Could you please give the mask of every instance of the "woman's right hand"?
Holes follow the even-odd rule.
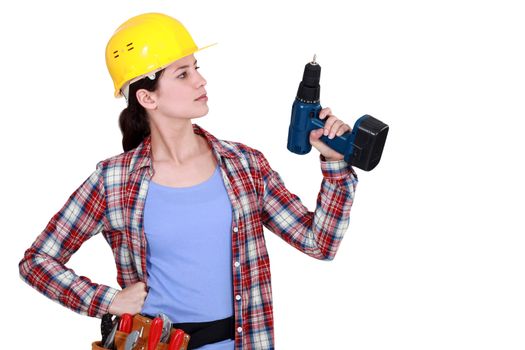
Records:
[[[109,307],[108,313],[115,315],[120,316],[125,313],[133,315],[140,313],[144,304],[147,294],[146,285],[142,282],[139,282],[127,287],[117,293]]]

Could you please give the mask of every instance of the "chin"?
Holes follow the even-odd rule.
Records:
[[[201,111],[194,114],[194,117],[197,118],[202,117],[208,114],[209,110],[209,108],[207,107]]]
[[[205,117],[203,116],[207,115],[207,113],[203,114],[199,114],[192,117],[191,118],[191,119],[195,119]]]

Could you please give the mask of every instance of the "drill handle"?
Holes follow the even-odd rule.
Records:
[[[349,149],[349,145],[351,145],[350,138],[351,140],[352,132],[348,131],[338,137],[337,135],[331,139],[327,136],[323,135],[320,138],[321,141],[334,150],[344,155],[345,161],[349,162],[350,154],[345,154]],[[315,118],[310,119],[310,130],[316,130],[314,129],[324,128],[326,121],[320,119],[318,113]]]
[[[288,143],[287,148],[292,152],[298,154],[306,154],[310,152],[311,146],[309,139],[310,132],[315,129],[324,128],[326,121],[319,118],[319,114],[322,108],[319,103],[307,103],[296,100],[292,108],[292,115],[289,130]],[[320,140],[336,151],[344,155],[347,163],[349,160],[348,150],[351,140],[351,133],[348,132],[340,136],[337,136],[330,140],[327,136],[321,135]]]

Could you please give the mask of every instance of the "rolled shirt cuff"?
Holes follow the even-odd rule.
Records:
[[[321,154],[318,155],[320,160],[322,173],[325,178],[329,180],[343,180],[349,177],[349,176],[353,176],[357,182],[357,175],[354,170],[352,166],[343,159],[335,161],[329,161]]]

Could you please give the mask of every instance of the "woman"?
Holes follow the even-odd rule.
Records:
[[[231,323],[231,327],[221,331],[205,329],[202,333],[222,334],[198,349],[274,349],[273,316],[269,260],[263,234],[263,225],[300,251],[318,259],[332,260],[348,225],[357,177],[351,166],[343,160],[343,156],[319,141],[323,132],[331,138],[349,131],[350,127],[334,116],[328,107],[320,111],[320,119],[326,119],[325,128],[310,132],[310,143],[320,151],[320,162],[323,178],[315,212],[308,211],[297,196],[288,191],[278,173],[272,169],[262,153],[241,143],[220,140],[190,120],[207,115],[206,81],[198,71],[194,54],[199,50],[181,23],[167,15],[151,13],[131,18],[118,28],[106,46],[106,59],[115,87],[115,96],[125,95],[128,105],[120,115],[124,153],[99,162],[94,172],[71,196],[26,252],[20,264],[21,277],[46,296],[81,314],[97,317],[107,314],[140,313],[153,316],[163,311],[174,322],[190,323],[195,327]],[[81,244],[101,231],[114,253],[121,290],[93,282],[67,268],[65,264]]]

